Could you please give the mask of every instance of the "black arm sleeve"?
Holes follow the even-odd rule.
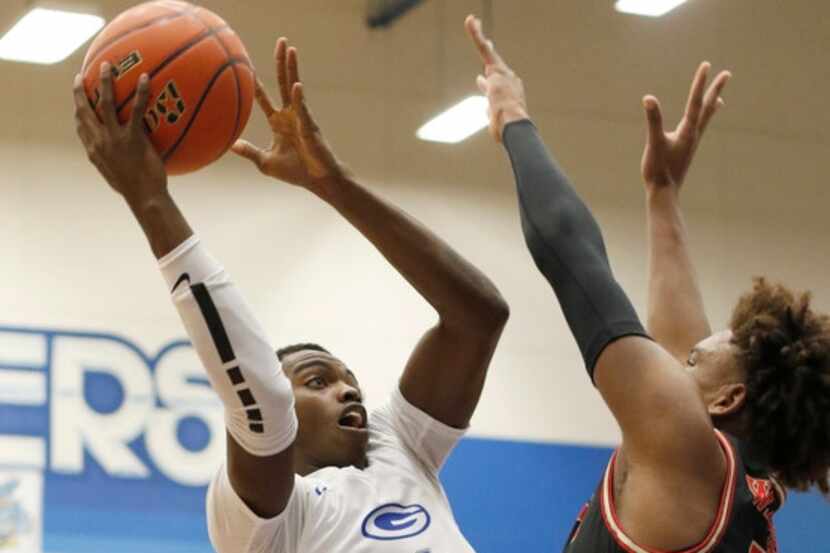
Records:
[[[628,335],[647,335],[630,301],[614,277],[609,263],[600,229],[592,215],[546,148],[533,124],[528,119],[509,124],[504,128],[503,140],[511,160],[517,185],[523,232],[528,247],[537,266],[552,286],[592,378],[597,359],[606,346],[615,340]]]

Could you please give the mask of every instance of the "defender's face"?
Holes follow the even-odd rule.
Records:
[[[729,330],[725,330],[712,335],[698,343],[691,351],[685,367],[694,379],[707,406],[711,407],[730,386],[743,383],[745,378],[737,363],[737,351],[731,341],[733,333]]]
[[[354,374],[339,360],[324,352],[305,350],[286,356],[282,362],[284,371],[292,382],[295,399],[295,408],[299,423],[298,433],[295,445],[309,463],[316,467],[337,466],[365,466],[366,453],[368,442],[367,413],[362,404],[362,395]]]

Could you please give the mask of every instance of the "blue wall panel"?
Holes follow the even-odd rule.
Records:
[[[207,538],[204,510],[205,486],[193,485],[193,457],[182,451],[199,452],[211,435],[221,440],[224,434],[217,406],[201,420],[177,409],[177,395],[213,397],[199,377],[198,362],[169,357],[192,351],[185,342],[175,341],[150,354],[133,341],[117,335],[0,326],[0,336],[29,344],[25,362],[0,356],[0,370],[28,384],[0,396],[0,438],[7,447],[0,449],[0,552],[9,551],[8,543],[39,540],[47,553],[191,553],[212,551]],[[611,451],[606,448],[471,438],[463,440],[448,461],[442,476],[460,527],[479,553],[515,552],[543,553],[559,552],[579,510],[596,487]],[[829,553],[830,504],[816,494],[794,494],[777,520],[782,552]],[[178,413],[176,430],[159,435],[159,419]],[[20,438],[36,445],[27,463],[20,454]],[[210,458],[198,483],[204,483],[212,471]],[[94,452],[89,439],[109,436]],[[135,428],[127,435],[120,434],[125,420]],[[82,370],[82,379],[67,379]],[[208,423],[215,426],[213,433],[206,433]],[[35,522],[42,517],[42,534]]]

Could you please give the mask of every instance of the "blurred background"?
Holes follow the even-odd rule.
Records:
[[[281,34],[297,46],[309,104],[330,143],[361,181],[419,218],[493,278],[513,311],[468,437],[461,443],[442,474],[461,529],[478,552],[558,552],[582,504],[591,496],[619,433],[589,379],[554,297],[527,254],[520,231],[513,181],[506,155],[483,131],[455,145],[418,140],[415,132],[424,122],[473,93],[480,63],[462,28],[467,13],[483,15],[500,51],[525,82],[532,117],[603,227],[614,271],[643,316],[646,304],[645,214],[639,164],[645,133],[641,97],[648,92],[660,98],[668,126],[681,115],[693,72],[702,59],[733,72],[724,107],[710,126],[682,195],[696,262],[713,327],[724,327],[736,298],[759,274],[814,293],[816,307],[830,311],[826,163],[830,149],[829,3],[817,0],[690,0],[658,18],[615,11],[615,0],[245,0],[204,0],[197,3],[222,15],[244,40],[261,79],[275,87],[272,49]],[[212,398],[139,227],[88,161],[74,133],[71,89],[88,43],[60,64],[36,65],[0,60],[0,260],[0,553],[210,552],[204,521],[204,487],[223,458],[224,441],[220,408],[183,408],[183,399]],[[380,404],[396,384],[406,358],[436,315],[361,236],[326,205],[302,190],[268,180],[231,153],[205,170],[172,180],[171,189],[196,230],[238,283],[277,346],[314,340],[341,357],[358,375],[372,407]],[[776,519],[783,552],[827,553],[830,505],[817,494],[794,494]],[[3,0],[0,4],[0,33],[11,28],[29,9],[38,6],[98,14],[107,21],[135,3],[128,0]],[[244,136],[264,146],[270,135],[256,108]]]

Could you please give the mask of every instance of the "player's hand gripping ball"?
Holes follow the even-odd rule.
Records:
[[[88,50],[81,72],[86,93],[93,106],[98,110],[100,67],[105,60],[112,65],[115,107],[121,124],[130,119],[138,79],[143,72],[150,76],[150,98],[144,121],[148,136],[164,161],[167,172],[172,175],[192,172],[220,158],[240,136],[250,116],[255,84],[254,70],[243,43],[225,21],[206,9],[179,0],[157,0],[133,7],[116,17],[95,39]]]

